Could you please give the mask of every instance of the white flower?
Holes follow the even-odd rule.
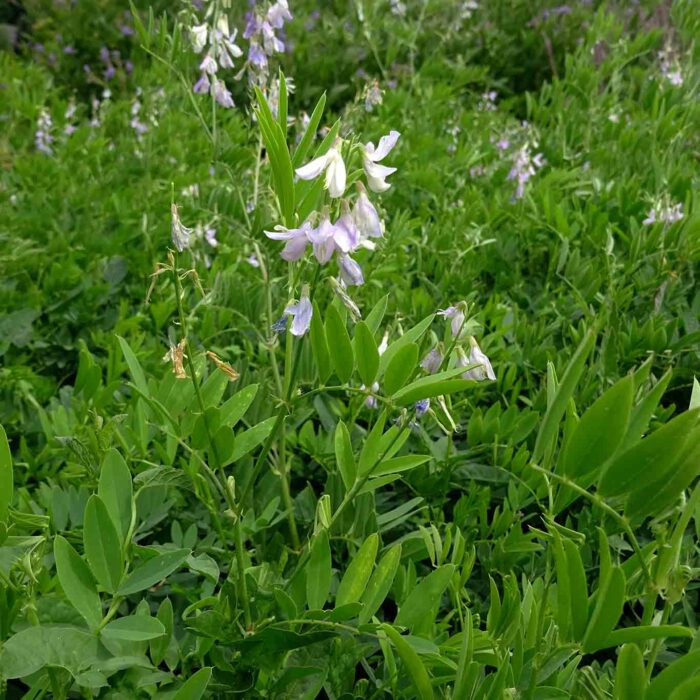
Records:
[[[382,137],[379,142],[376,148],[371,141],[363,146],[363,164],[369,188],[374,192],[380,193],[389,189],[390,184],[386,182],[386,178],[397,170],[395,168],[379,165],[379,161],[383,160],[394,147],[400,136],[400,132],[392,130],[389,134]]]
[[[176,205],[173,203],[171,207],[171,239],[179,253],[184,251],[184,250],[189,248],[191,235],[193,230],[190,228],[186,227],[181,223]]]
[[[199,54],[204,48],[207,41],[208,27],[206,23],[202,23],[201,25],[196,25],[191,28],[191,39],[194,52]]]
[[[287,0],[277,0],[269,9],[267,13],[267,19],[271,26],[277,29],[283,28],[285,22],[292,20],[292,16],[289,10]]]
[[[457,366],[477,366],[465,372],[462,376],[465,379],[480,381],[487,379],[495,381],[496,376],[489,359],[481,350],[477,342],[474,337],[470,337],[471,350],[468,359],[465,355],[461,348],[458,349],[459,355]]]
[[[312,180],[319,176],[322,172],[326,171],[325,186],[332,198],[336,198],[342,196],[345,190],[346,184],[346,168],[336,141],[336,144],[327,151],[327,153],[313,160],[304,166],[296,169],[297,176],[303,180]]]
[[[364,186],[358,182],[357,185],[360,192],[352,211],[352,217],[355,225],[359,231],[361,244],[371,249],[375,244],[365,239],[382,237],[383,233],[382,228],[382,223],[376,209],[372,204],[367,195]]]

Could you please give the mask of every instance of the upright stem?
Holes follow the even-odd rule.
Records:
[[[236,520],[234,527],[236,557],[238,572],[239,596],[242,600],[246,625],[250,627],[252,620],[245,576],[245,563],[243,553],[243,539],[240,524],[240,517],[223,468],[210,428],[200,387],[197,378],[191,352],[187,352],[185,356],[195,394],[203,419],[205,430],[215,463],[215,468],[219,469],[222,489],[226,502]],[[179,276],[178,261],[178,255],[175,251],[173,273],[176,296],[176,302],[183,338],[187,339],[187,328],[182,299],[182,289]]]

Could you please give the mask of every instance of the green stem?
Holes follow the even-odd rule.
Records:
[[[598,496],[588,491],[569,479],[550,471],[536,465],[530,465],[532,469],[554,479],[575,491],[580,495],[584,497],[613,517],[622,528],[627,535],[638,559],[649,589],[647,590],[652,591],[656,588],[652,578],[645,559],[635,535],[627,519],[606,503]]]

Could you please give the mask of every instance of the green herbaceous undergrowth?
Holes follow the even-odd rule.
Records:
[[[291,50],[272,55],[263,92],[227,76],[235,108],[192,90],[203,54],[192,53],[192,9],[161,16],[140,2],[126,32],[115,31],[128,6],[93,1],[75,12],[31,1],[17,51],[0,53],[0,261],[0,424],[0,693],[10,698],[374,698],[695,700],[700,694],[699,576],[700,470],[700,226],[698,207],[697,3],[573,3],[564,11],[547,2],[446,3],[436,0],[396,3],[294,3],[284,38]],[[363,245],[341,250],[342,230],[321,241],[322,220],[337,223],[347,215],[364,228]],[[394,130],[401,133],[383,159],[366,162],[374,147]],[[107,58],[116,74],[98,73],[101,41],[120,48]],[[77,48],[53,63],[46,56],[68,44]],[[308,221],[315,240],[289,233]],[[317,157],[325,158],[321,175],[303,169]],[[364,198],[383,220],[383,237]],[[230,24],[246,24],[235,7]]]

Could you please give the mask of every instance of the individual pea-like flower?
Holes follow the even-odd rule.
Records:
[[[182,252],[190,247],[190,240],[193,230],[192,228],[185,227],[180,220],[178,210],[176,204],[171,204],[171,238],[174,245],[178,252]]]
[[[289,305],[284,309],[284,314],[288,316],[292,316],[292,323],[289,331],[295,336],[299,337],[305,335],[309,330],[313,312],[313,307],[309,297],[308,285],[302,289],[301,297],[298,303]]]
[[[338,262],[341,280],[347,286],[358,286],[364,284],[364,278],[362,270],[359,264],[352,258],[348,255],[338,255]]]
[[[391,152],[400,136],[400,132],[392,130],[388,135],[382,136],[376,148],[372,142],[369,142],[362,147],[362,151],[363,165],[368,184],[369,189],[377,193],[384,192],[390,188],[390,184],[386,182],[386,178],[397,170],[394,168],[378,164]]]
[[[366,191],[362,183],[357,182],[359,194],[352,211],[352,219],[360,235],[360,244],[371,249],[374,249],[374,244],[367,239],[382,237],[383,233],[381,220],[376,209],[367,196]]]
[[[434,374],[439,371],[443,361],[443,354],[441,344],[436,345],[438,346],[433,347],[423,359],[420,364],[421,368],[430,374]]]
[[[276,29],[282,29],[285,23],[292,20],[292,16],[289,10],[287,0],[278,0],[268,9],[267,16],[267,20],[272,27]]]
[[[378,401],[376,397],[376,393],[380,390],[380,386],[378,382],[374,382],[370,388],[370,392],[365,400],[364,404],[368,409],[373,410],[378,409]],[[361,390],[366,391],[367,389],[363,383],[360,387]]]
[[[315,257],[321,265],[326,264],[331,258],[336,249],[335,234],[336,236],[336,226],[331,223],[328,209],[326,206],[321,214],[321,218],[318,227],[314,228],[310,227],[306,234],[308,239],[312,245]]]
[[[346,185],[346,169],[339,146],[339,141],[337,141],[325,154],[313,160],[304,166],[296,169],[297,176],[303,180],[313,180],[325,171],[325,186],[332,198],[337,198],[343,195]]]
[[[285,260],[289,262],[297,260],[303,256],[307,246],[310,241],[309,235],[313,230],[311,223],[307,220],[299,228],[291,229],[281,226],[276,226],[274,231],[265,231],[265,235],[272,240],[277,240],[286,241],[285,247],[281,253],[281,257]]]
[[[416,418],[422,418],[428,411],[430,407],[430,399],[426,398],[416,402],[415,407]]]
[[[206,72],[202,72],[199,80],[195,83],[193,87],[193,91],[197,94],[207,94],[210,90],[211,84],[209,80],[208,74]]]
[[[218,104],[224,108],[231,108],[235,106],[231,93],[226,86],[223,80],[216,79],[214,85],[214,96]]]
[[[201,63],[199,67],[201,71],[209,75],[213,75],[217,73],[218,67],[217,63],[213,56],[208,52]]]
[[[451,321],[451,332],[453,337],[457,338],[460,334],[465,321],[465,305],[463,302],[455,306],[451,306],[446,309],[437,311],[439,315]]]
[[[205,22],[201,24],[192,26],[190,30],[192,46],[195,53],[201,53],[207,42],[208,30],[208,26]]]
[[[495,381],[496,376],[489,359],[480,348],[475,338],[471,335],[469,339],[471,348],[468,359],[462,349],[458,347],[458,359],[457,366],[472,366],[472,368],[463,373],[462,378],[480,381],[487,379]]]

